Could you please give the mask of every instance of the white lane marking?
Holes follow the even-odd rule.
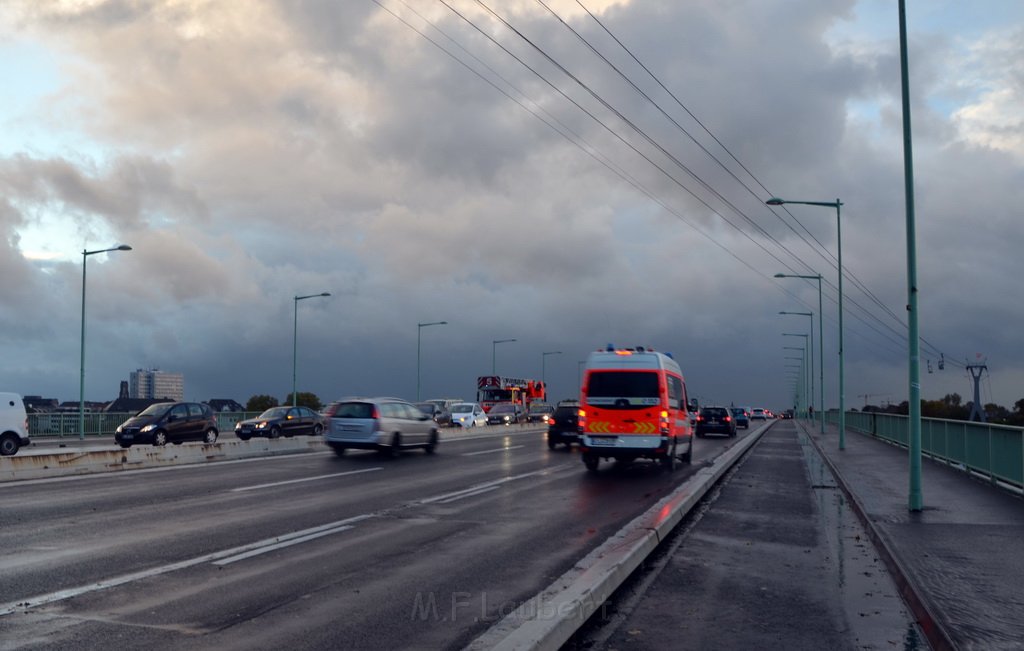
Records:
[[[170,564],[95,582],[91,584],[27,598],[12,602],[0,604],[0,617],[21,611],[64,600],[85,594],[168,573],[202,564],[236,556],[252,550],[256,550],[277,545],[284,541],[307,538],[323,531],[333,533],[346,530],[353,523],[374,517],[374,514],[365,514],[312,528],[212,553]]]
[[[264,484],[242,487],[231,489],[231,492],[240,492],[280,486],[285,485],[342,476],[353,475],[382,470],[383,466],[325,475],[315,476]]]
[[[488,450],[474,452],[468,453],[464,453],[460,456],[474,456],[493,453],[522,448],[525,447],[522,445],[515,446],[511,446]]]
[[[571,464],[562,464],[557,466],[519,475],[506,477],[501,479],[483,483],[464,489],[436,496],[425,498],[414,503],[419,504],[444,503],[447,501],[454,501],[451,499],[478,493],[484,489],[495,488],[503,484],[513,481],[530,477],[544,475],[569,466]]]
[[[291,540],[285,541],[216,561],[212,564],[219,566],[223,566],[272,551],[313,540],[318,538],[348,530],[355,527],[352,525],[345,525],[337,527]]]
[[[474,491],[461,494],[447,499],[441,500],[436,503],[442,504],[446,504],[485,493],[498,489],[497,485],[491,486]]]

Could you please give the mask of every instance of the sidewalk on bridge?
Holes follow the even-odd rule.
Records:
[[[799,424],[829,463],[875,541],[894,578],[931,641],[938,648],[979,649],[1024,649],[1024,498],[928,458],[922,458],[922,491],[924,510],[912,513],[909,509],[909,451],[860,433],[847,431],[844,450],[838,450],[838,427],[828,425],[823,435],[819,425],[800,420]]]

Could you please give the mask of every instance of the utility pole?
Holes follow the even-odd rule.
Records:
[[[986,422],[986,415],[981,405],[980,394],[980,380],[982,375],[987,369],[987,364],[969,365],[965,367],[972,377],[974,385],[974,396],[969,421]]]

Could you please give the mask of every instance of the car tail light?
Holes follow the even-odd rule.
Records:
[[[579,409],[577,416],[577,427],[578,431],[582,433],[585,429],[586,425],[586,413],[584,409]]]
[[[732,419],[731,416],[726,416],[725,418],[725,422],[731,422]]]
[[[370,418],[376,420],[378,420],[380,417],[378,409],[376,405],[372,405],[372,409]]]
[[[659,422],[661,434],[665,435],[669,435],[669,412],[666,410],[662,410],[660,414]]]
[[[697,415],[696,420],[698,422],[700,422],[704,420],[703,416],[701,415]]]

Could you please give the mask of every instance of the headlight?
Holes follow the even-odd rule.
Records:
[[[241,422],[239,422],[235,424],[234,429],[237,431],[241,429]]]
[[[510,416],[506,415],[504,417],[503,415],[503,420],[508,421],[510,420]]]
[[[142,427],[139,431],[143,433],[151,431],[155,428],[155,425],[151,424]]]
[[[120,425],[116,428],[115,432],[116,434],[120,434],[122,432],[123,426],[124,425]]]
[[[261,429],[265,428],[268,424],[267,422],[261,422],[257,424],[256,423],[256,428]]]

